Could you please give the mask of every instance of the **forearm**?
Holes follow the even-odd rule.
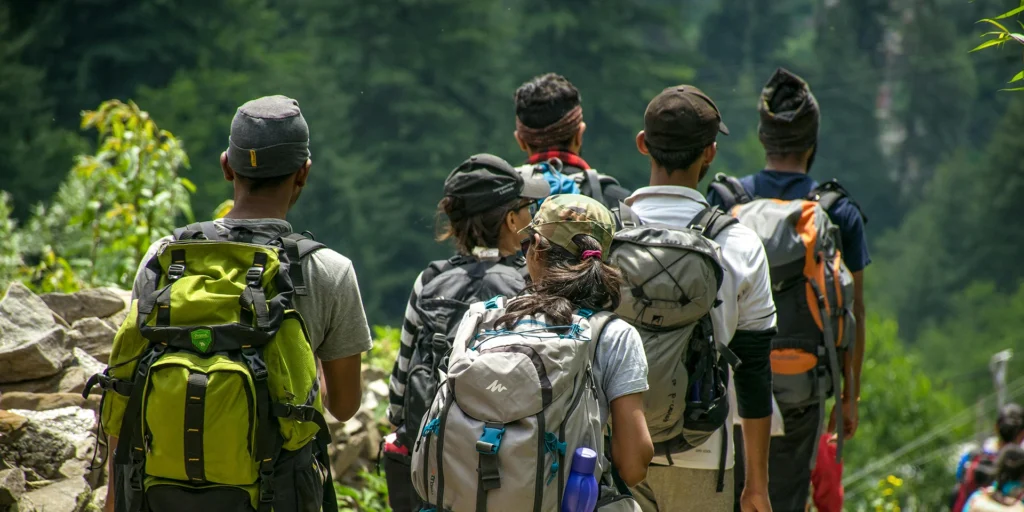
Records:
[[[745,461],[745,485],[747,489],[763,492],[767,492],[768,486],[768,463],[771,426],[771,416],[763,418],[741,418]]]
[[[866,338],[865,309],[862,303],[860,303],[854,307],[854,314],[856,321],[856,333],[855,344],[852,356],[848,356],[848,363],[847,368],[851,368],[851,373],[847,376],[847,380],[844,392],[844,397],[854,400],[860,399],[862,365],[866,348]]]

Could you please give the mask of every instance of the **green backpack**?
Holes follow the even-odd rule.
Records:
[[[173,239],[145,264],[139,294],[115,338],[108,369],[92,378],[83,395],[95,385],[102,387],[101,428],[108,433],[120,433],[114,463],[119,511],[205,510],[277,512],[338,510],[327,452],[331,437],[325,421],[316,362],[301,315],[293,309],[293,294],[306,295],[301,258],[324,246],[298,233],[281,236],[264,245],[236,241],[238,236],[221,237],[212,223],[201,223],[177,230]]]

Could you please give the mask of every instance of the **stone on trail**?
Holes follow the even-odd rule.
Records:
[[[5,296],[0,302],[0,383],[11,383],[43,378],[57,374],[72,360],[72,352],[66,344],[64,329],[55,321],[51,312],[43,301],[20,283],[14,283],[9,287]]]
[[[24,474],[21,469],[14,468],[0,471],[0,510],[5,510],[10,506],[15,504],[25,491],[25,479]]]
[[[91,489],[86,481],[80,477],[62,480],[25,494],[18,503],[18,512],[85,512],[92,498]]]
[[[43,411],[67,407],[79,407],[98,412],[101,399],[101,394],[95,389],[88,399],[83,399],[80,393],[46,393],[10,392],[0,395],[0,410],[7,409],[20,409],[34,411]]]
[[[74,325],[78,320],[91,317],[104,318],[117,314],[127,307],[124,291],[110,288],[93,288],[69,294],[57,293],[45,294],[41,296],[42,301],[55,313],[61,317],[69,324]]]
[[[99,318],[89,317],[77,321],[72,325],[72,329],[67,334],[67,345],[81,349],[100,362],[106,364],[109,359],[116,330],[106,321]]]
[[[80,446],[92,441],[90,437],[95,426],[96,416],[92,411],[75,407],[66,407],[45,411],[32,411],[16,409],[8,412],[27,418],[28,422],[20,427],[19,434],[9,443],[0,443],[0,458],[13,462],[28,471],[28,480],[61,478],[61,468],[66,461],[75,458]]]

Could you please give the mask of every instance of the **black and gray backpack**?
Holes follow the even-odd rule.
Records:
[[[617,210],[619,202],[627,197],[629,191],[621,187],[620,183],[616,178],[593,169],[583,169],[566,166],[559,158],[552,158],[546,161],[519,167],[518,169],[532,168],[535,174],[543,174],[547,172],[557,172],[571,179],[576,183],[580,194],[590,197],[602,203],[613,212]],[[605,188],[611,186],[619,187],[626,195],[625,197],[606,197],[604,193]]]
[[[484,261],[471,256],[458,255],[450,259],[432,262],[423,273],[422,282],[423,286],[414,307],[421,325],[414,343],[414,350],[411,357],[403,407],[403,426],[399,431],[399,438],[403,446],[412,446],[417,437],[417,430],[437,391],[438,369],[451,347],[458,325],[471,304],[497,296],[516,296],[527,287],[525,260],[520,254],[499,260]]]
[[[737,366],[740,362],[722,341],[715,338],[710,311],[720,303],[717,297],[724,275],[720,248],[714,240],[721,231],[737,221],[712,206],[698,214],[687,230],[656,224],[644,224],[627,205],[619,206],[620,230],[615,234],[609,262],[621,270],[624,278],[620,305],[615,313],[636,328],[641,335],[649,366],[649,391],[644,394],[644,411],[656,454],[671,460],[672,454],[691,450],[705,443],[713,434],[726,426],[729,411],[728,394],[729,366]],[[724,490],[724,467],[730,433],[726,428],[720,455],[718,491]]]

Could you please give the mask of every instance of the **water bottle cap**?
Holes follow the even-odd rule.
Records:
[[[589,448],[582,447],[576,449],[574,454],[571,471],[583,474],[593,474],[596,468],[597,460],[597,452]]]

